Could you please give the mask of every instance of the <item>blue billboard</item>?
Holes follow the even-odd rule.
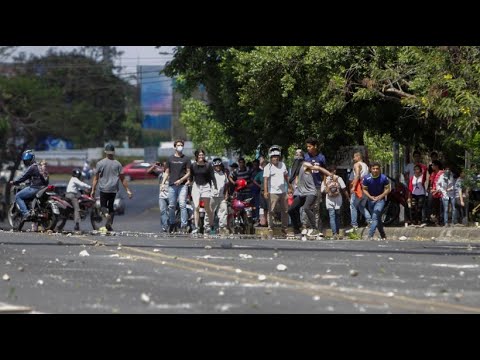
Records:
[[[144,65],[138,67],[138,73],[140,81],[140,98],[143,117],[142,129],[150,129],[170,131],[172,125],[173,109],[172,103],[173,97],[172,79],[160,73],[164,66]]]

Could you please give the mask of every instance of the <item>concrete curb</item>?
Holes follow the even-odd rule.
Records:
[[[446,240],[457,241],[461,240],[465,241],[480,241],[480,228],[474,227],[432,227],[416,228],[412,226],[410,227],[385,227],[385,230],[388,240],[398,240],[404,235],[407,239],[405,240]],[[268,238],[268,229],[264,227],[255,228],[255,234],[262,238]],[[358,229],[358,234],[362,240],[367,240],[368,236],[368,229],[364,227]],[[279,227],[273,229],[273,237],[282,237],[281,230]],[[332,233],[330,229],[326,229],[324,233],[326,237],[331,237]],[[293,229],[289,227],[288,231],[293,233]],[[377,230],[375,237],[379,237],[379,235]],[[344,229],[339,233],[343,234]],[[346,236],[344,239],[348,239]]]

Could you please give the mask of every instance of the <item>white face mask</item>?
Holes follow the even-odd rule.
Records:
[[[183,146],[177,146],[176,148],[177,152],[181,153],[183,150]]]

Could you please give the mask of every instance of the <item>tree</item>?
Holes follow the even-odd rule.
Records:
[[[184,125],[190,137],[196,148],[205,150],[208,155],[223,155],[225,151],[229,146],[230,140],[225,134],[225,129],[223,125],[215,120],[213,112],[206,104],[199,100],[190,98],[182,101],[182,106],[183,110],[181,115],[180,120]]]

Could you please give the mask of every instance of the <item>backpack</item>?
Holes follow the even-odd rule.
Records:
[[[327,195],[331,197],[335,197],[339,195],[340,195],[340,185],[338,181],[338,176],[334,175],[332,176],[328,176],[325,180],[325,186]]]

